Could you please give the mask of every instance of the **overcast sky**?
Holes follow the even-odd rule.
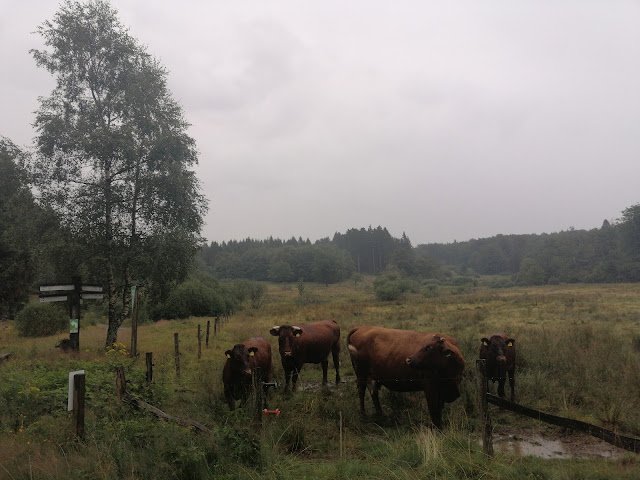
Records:
[[[112,0],[123,24],[169,71],[168,84],[174,98],[181,103],[200,152],[199,177],[210,207],[203,234],[209,241],[265,237],[318,239],[354,228],[382,225],[398,238],[404,231],[414,244],[459,241],[502,234],[538,233],[600,227],[604,219],[616,220],[624,208],[640,203],[640,0],[415,1]],[[60,3],[52,0],[0,0],[0,133],[24,148],[32,144],[34,113],[40,96],[49,96],[55,82],[44,69],[37,69],[28,49],[45,47],[42,38],[33,32],[43,21],[52,19]]]

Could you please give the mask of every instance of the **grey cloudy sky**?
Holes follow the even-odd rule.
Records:
[[[405,231],[414,244],[459,241],[502,234],[554,232],[571,228],[593,228],[619,217],[623,208],[640,203],[640,0],[518,1],[330,1],[112,0],[123,24],[169,70],[169,90],[182,105],[201,154],[197,172],[211,205],[203,235],[209,240],[300,236],[314,240],[353,228],[383,225],[397,238]],[[42,38],[32,33],[41,22],[52,19],[59,3],[51,0],[0,0],[0,54],[4,71],[0,78],[0,134],[25,147],[35,134],[31,128],[38,96],[48,96],[54,80],[31,59],[29,48],[43,48]]]

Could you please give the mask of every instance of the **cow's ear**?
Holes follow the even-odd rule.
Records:
[[[279,336],[280,326],[275,326],[270,329],[270,334],[273,336]]]
[[[481,340],[482,345],[486,347],[489,346],[489,342],[488,338],[484,337]]]
[[[225,354],[227,358],[231,358],[231,350],[227,350],[225,353]]]
[[[259,349],[255,347],[251,347],[248,349],[249,355],[249,356],[253,357],[258,350]]]
[[[293,328],[294,335],[295,337],[299,337],[303,332],[301,328],[296,326],[291,327]]]
[[[506,341],[506,345],[509,347],[513,347],[515,342],[515,340],[511,338],[510,338]]]

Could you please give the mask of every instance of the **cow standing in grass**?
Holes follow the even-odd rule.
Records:
[[[232,349],[225,352],[227,359],[223,368],[224,395],[230,410],[234,410],[236,400],[241,400],[241,405],[245,403],[252,388],[252,375],[256,367],[260,369],[259,384],[271,382],[272,364],[271,344],[261,337],[254,337],[235,345]]]
[[[506,396],[505,389],[506,377],[508,374],[511,393],[510,400],[513,402],[515,398],[514,392],[515,388],[515,359],[516,355],[515,344],[515,340],[503,331],[481,339],[481,344],[479,358],[485,360],[486,364],[487,378],[493,382],[498,381],[498,395],[503,398]]]
[[[287,391],[291,381],[293,391],[295,391],[299,373],[304,363],[320,363],[323,371],[323,385],[328,384],[328,356],[332,354],[336,375],[336,384],[340,383],[339,365],[340,341],[340,328],[335,320],[326,320],[298,326],[292,325],[273,326],[270,331],[271,335],[278,337],[279,349],[286,380],[285,391]]]
[[[460,387],[464,365],[464,359],[458,348],[455,338],[443,334],[391,329],[374,326],[362,326],[352,329],[347,336],[347,343],[353,367],[356,374],[361,414],[365,414],[364,402],[365,388],[369,388],[377,415],[382,415],[382,409],[379,398],[379,388],[384,386],[391,390],[401,392],[424,391],[430,416],[433,423],[437,428],[441,428],[444,403],[452,402],[460,396]]]

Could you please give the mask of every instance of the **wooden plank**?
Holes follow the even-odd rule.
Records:
[[[95,293],[82,293],[81,295],[81,299],[84,300],[98,299],[102,299],[104,298],[104,294],[100,293],[99,294]]]
[[[63,291],[70,291],[74,290],[75,286],[72,284],[66,284],[64,285],[41,285],[39,288],[41,292]]]
[[[583,432],[605,441],[620,448],[636,453],[640,453],[640,439],[622,436],[608,430],[577,420],[560,417],[532,409],[506,400],[491,394],[487,394],[487,401],[504,409],[508,410],[548,423],[573,430]]]
[[[82,285],[81,287],[81,291],[84,292],[103,292],[103,287],[99,285]]]
[[[65,296],[56,295],[58,296],[41,296],[39,300],[41,301],[39,302],[53,302],[66,301],[68,300],[68,296],[64,295]]]

